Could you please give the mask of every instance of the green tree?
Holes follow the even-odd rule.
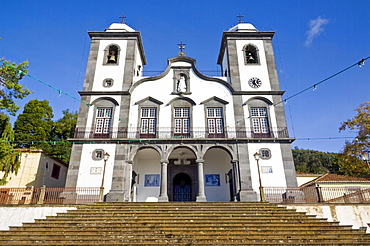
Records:
[[[339,130],[342,131],[349,130],[358,132],[356,138],[352,141],[346,141],[343,149],[341,153],[342,153],[346,161],[344,165],[348,167],[350,170],[354,170],[358,175],[362,174],[369,174],[370,171],[367,165],[362,159],[362,155],[370,153],[370,101],[360,104],[356,110],[357,114],[351,119],[347,119],[347,121],[342,122]]]
[[[307,173],[314,173],[321,174],[329,172],[330,173],[342,175],[351,176],[361,177],[369,173],[367,166],[365,162],[353,156],[348,155],[341,153],[328,153],[312,150],[307,150],[299,149],[296,147],[292,150],[296,171]]]
[[[346,141],[343,151],[343,154],[350,155],[361,159],[362,154],[370,152],[370,101],[361,104],[356,110],[357,114],[353,118],[348,120],[341,123],[340,131],[349,130],[356,131],[357,133],[356,139],[352,141]]]
[[[18,147],[25,148],[34,148],[41,149],[48,153],[52,152],[51,151],[51,146],[47,141],[52,141],[52,132],[54,123],[52,119],[53,117],[53,111],[49,104],[47,100],[40,101],[36,99],[28,102],[24,107],[23,113],[19,114],[14,124],[15,139],[18,143]]]
[[[296,171],[308,173],[316,173],[318,174],[330,172],[330,173],[339,174],[340,172],[340,164],[341,159],[339,157],[337,153],[328,153],[312,150],[307,150],[299,149],[296,147],[292,150],[294,162],[295,163]]]
[[[70,112],[68,109],[63,111],[63,117],[54,123],[53,132],[53,140],[55,141],[55,145],[54,142],[50,153],[56,156],[61,160],[68,164],[69,161],[72,144],[66,140],[73,137],[77,121],[77,112]]]
[[[6,183],[6,179],[10,173],[18,171],[20,164],[20,154],[14,150],[14,146],[10,142],[14,140],[14,133],[8,117],[5,113],[6,112],[14,116],[19,108],[14,99],[22,99],[31,93],[27,88],[22,86],[19,82],[27,72],[28,62],[26,61],[19,64],[13,63],[4,59],[0,59],[0,125],[0,171],[4,173],[0,180],[0,185],[4,185]]]
[[[9,120],[10,118],[3,113],[0,113],[0,171],[3,172],[3,176],[0,179],[0,185],[6,184],[6,180],[9,174],[14,172],[17,173],[20,165],[20,153],[14,151],[13,145],[10,142],[14,140],[14,134],[13,129]]]
[[[20,107],[15,103],[14,99],[21,99],[25,97],[31,93],[26,87],[22,86],[19,82],[24,76],[28,72],[27,67],[28,69],[28,61],[23,62],[18,64],[7,61],[3,59],[0,59],[0,75],[0,82],[1,86],[0,95],[0,110],[6,111],[14,116],[16,112]],[[5,64],[11,65],[9,66]],[[6,64],[2,63],[5,62]]]

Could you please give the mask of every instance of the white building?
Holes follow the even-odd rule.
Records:
[[[16,173],[10,173],[7,179],[7,183],[0,188],[19,188],[32,187],[39,188],[43,186],[56,188],[57,187],[64,187],[68,168],[67,164],[56,158],[48,155],[41,150],[29,149],[16,149],[17,152],[20,152],[20,167]],[[3,177],[3,172],[0,172],[0,177]]]
[[[259,183],[257,163],[253,156],[257,151],[262,155],[259,161],[262,186],[267,187],[297,187],[297,183],[290,144],[294,140],[288,136],[284,108],[281,102],[283,93],[280,89],[275,63],[272,42],[274,32],[259,32],[252,24],[240,23],[223,34],[217,63],[221,66],[222,74],[218,77],[209,77],[202,74],[197,70],[195,60],[186,56],[182,49],[176,57],[168,59],[168,66],[162,74],[152,77],[143,77],[143,71],[146,61],[140,33],[122,23],[113,23],[106,31],[88,32],[92,40],[83,91],[79,92],[84,103],[81,104],[68,173],[66,187],[99,187],[104,173],[105,201],[228,201],[236,199],[242,201],[259,201]],[[107,151],[110,155],[104,169],[103,155]]]

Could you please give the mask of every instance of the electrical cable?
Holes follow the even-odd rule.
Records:
[[[312,88],[312,89],[316,89],[317,87],[317,85],[321,84],[334,77],[344,72],[353,67],[358,65],[360,66],[364,65],[364,63],[368,58],[369,60],[370,56],[367,57],[340,71],[328,77],[301,91],[277,103],[273,104],[273,106],[275,106],[283,102],[287,102],[287,100],[288,100],[303,93],[308,90]]]

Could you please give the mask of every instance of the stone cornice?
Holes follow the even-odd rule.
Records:
[[[204,80],[209,81],[217,82],[223,85],[233,94],[234,92],[234,88],[228,83],[226,81],[219,78],[211,77],[205,75],[200,72],[196,67],[196,60],[192,58],[185,56],[176,56],[178,57],[169,58],[168,61],[168,65],[165,71],[161,74],[157,76],[150,77],[146,77],[134,83],[130,89],[130,93],[139,85],[145,82],[158,80],[166,76],[172,69],[187,68],[191,68],[194,73],[200,78]],[[191,64],[191,66],[172,66],[171,64],[175,63],[176,62],[186,62]]]
[[[223,32],[219,55],[218,57],[217,64],[221,65],[222,63],[223,55],[225,51],[225,48],[227,44],[227,40],[271,40],[273,37],[275,33],[274,31],[260,32],[231,32],[225,31],[227,32]]]
[[[239,144],[254,143],[291,143],[295,141],[295,138],[281,138],[277,139],[271,138],[237,138],[239,139],[233,138],[204,138],[200,139],[192,138],[182,138],[181,142],[185,144],[191,144],[216,143],[220,145],[225,144],[234,144],[241,143]],[[154,138],[146,139],[113,139],[101,138],[103,139],[96,138],[92,139],[78,138],[70,138],[67,140],[73,143],[88,144],[103,143],[110,144],[108,143],[115,144],[130,144],[134,145],[136,144],[140,145],[145,143],[145,145],[156,144],[179,144],[179,139],[170,138],[166,139],[152,139]]]
[[[78,91],[78,92],[80,95],[81,96],[98,95],[129,95],[131,94],[127,91]]]
[[[88,33],[91,39],[94,40],[94,39],[99,40],[118,40],[127,39],[125,40],[133,39],[137,39],[138,41],[139,50],[142,57],[143,62],[143,66],[147,64],[146,57],[144,51],[142,40],[140,32],[136,31],[137,32],[114,32],[94,31],[89,31]]]
[[[282,95],[286,92],[284,91],[236,91],[232,94],[237,95]]]

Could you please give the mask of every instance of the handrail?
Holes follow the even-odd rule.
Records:
[[[90,127],[76,127],[74,138],[85,139],[104,138],[113,139],[122,138],[129,139],[152,138],[166,139],[179,137],[180,138],[194,138],[198,139],[207,138],[245,138],[254,139],[268,138],[272,139],[283,138],[289,138],[289,136],[287,128],[269,128],[263,133],[255,132],[252,128],[240,127],[237,128],[233,127],[227,127],[215,130],[203,127],[192,128],[187,132],[177,133],[174,127],[159,127],[151,129],[146,129],[138,127],[112,127],[105,131],[99,132],[94,128]]]

